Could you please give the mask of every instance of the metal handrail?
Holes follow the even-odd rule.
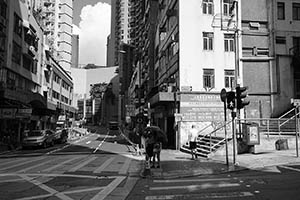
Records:
[[[211,126],[211,124],[208,125],[202,129],[198,132],[197,133],[198,135],[205,130]]]
[[[224,127],[227,128],[225,127],[233,121],[231,120],[221,126],[217,128],[211,132],[204,135],[200,137],[198,137],[197,141],[199,141],[203,139],[204,138],[209,135],[210,139],[209,142],[210,140],[210,145],[208,146],[210,146],[209,150],[210,148],[210,153],[212,152],[212,148],[216,145],[212,146],[211,141],[211,135]],[[223,139],[218,142],[218,144],[226,140],[225,139],[224,137]]]
[[[300,115],[300,113],[298,113],[295,115],[290,118],[289,118],[284,122],[279,126],[282,126],[291,120],[295,118],[295,117]]]
[[[278,119],[282,119],[283,117],[287,115],[293,111],[294,111],[294,108],[293,108],[287,112],[278,118]]]
[[[216,132],[222,128],[227,126],[228,124],[232,122],[232,120],[229,121],[225,124],[224,124],[221,126],[217,128],[211,132],[204,135],[202,135],[202,138],[207,137],[205,136],[210,135]],[[209,126],[211,126],[210,124]],[[201,140],[201,138],[199,139]]]

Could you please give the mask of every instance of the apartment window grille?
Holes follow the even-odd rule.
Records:
[[[213,43],[214,33],[210,32],[203,32],[203,50],[213,50]]]
[[[215,87],[215,74],[214,69],[203,69],[203,87],[207,90],[209,90]]]
[[[14,17],[14,32],[21,37],[22,37],[22,20],[15,12]]]
[[[203,0],[202,4],[203,14],[207,14],[212,15],[213,13],[213,0]]]
[[[232,34],[225,34],[224,37],[224,46],[225,52],[233,52],[234,50],[234,35]]]
[[[293,12],[293,20],[300,20],[300,3],[294,3],[292,4]]]
[[[234,70],[225,70],[225,88],[234,88],[235,75]]]
[[[12,57],[12,61],[18,64],[22,63],[21,62],[22,53],[22,49],[20,45],[19,45],[15,42],[13,42],[13,46]]]
[[[231,15],[230,10],[231,5],[232,7],[233,1],[234,0],[223,0],[223,14],[226,16],[230,16]]]
[[[285,6],[284,2],[278,2],[277,5],[277,19],[280,20],[285,20]]]

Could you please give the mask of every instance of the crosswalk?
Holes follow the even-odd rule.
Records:
[[[247,188],[242,181],[236,178],[231,177],[219,178],[204,178],[202,177],[198,179],[194,178],[188,179],[181,179],[159,180],[153,180],[153,185],[149,187],[149,193],[152,195],[147,195],[144,200],[177,200],[179,199],[184,200],[207,199],[257,199],[255,191],[251,191],[251,189]]]
[[[46,155],[44,156],[25,158],[14,158],[2,160],[0,164],[0,173],[14,173],[18,174],[23,173],[35,173],[39,172],[48,173],[54,172],[55,173],[59,172],[62,173],[68,172],[69,173],[73,173],[81,171],[87,172],[95,174],[108,173],[112,173],[122,175],[126,175],[133,160],[125,156],[119,155],[84,155],[48,156]]]

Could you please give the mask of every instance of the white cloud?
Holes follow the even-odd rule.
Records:
[[[92,5],[88,5],[82,8],[80,18],[81,16],[81,20],[79,24],[80,31],[79,42],[79,63],[84,64],[93,63],[97,65],[106,65],[106,51],[107,37],[110,33],[111,6],[108,4],[99,2],[93,6]]]
[[[81,30],[77,25],[73,24],[72,25],[72,34],[79,35],[80,35],[81,31]]]

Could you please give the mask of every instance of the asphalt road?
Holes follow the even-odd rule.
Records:
[[[176,179],[161,179],[141,178],[139,175],[141,171],[143,157],[134,156],[129,147],[115,143],[117,137],[96,129],[96,132],[70,140],[65,144],[60,144],[44,149],[27,149],[0,155],[0,199],[6,200],[26,200],[41,199],[54,200],[58,199],[67,200],[77,199],[88,200],[102,200],[160,200],[164,199],[173,200],[218,199],[246,199],[292,200],[300,199],[300,165],[286,166],[275,166],[255,171],[248,170],[234,173]]]
[[[173,200],[187,200],[210,199],[224,199],[259,200],[296,200],[300,199],[300,166],[277,166],[269,167],[262,170],[254,171],[247,170],[242,172],[238,172],[227,174],[194,177],[190,178],[158,180],[144,179],[139,180],[134,189],[127,198],[127,200],[137,199],[154,200],[160,200],[164,199]]]
[[[113,143],[114,136],[110,135],[106,132],[96,132],[69,141],[65,144],[56,144],[55,146],[44,149],[35,148],[33,149],[23,149],[18,151],[0,155],[0,200],[9,200],[16,199],[20,200],[43,199],[61,199],[65,200],[80,199],[91,199],[95,200],[104,199],[125,199],[131,189],[135,184],[139,177],[140,167],[140,160],[134,158],[126,146]]]

